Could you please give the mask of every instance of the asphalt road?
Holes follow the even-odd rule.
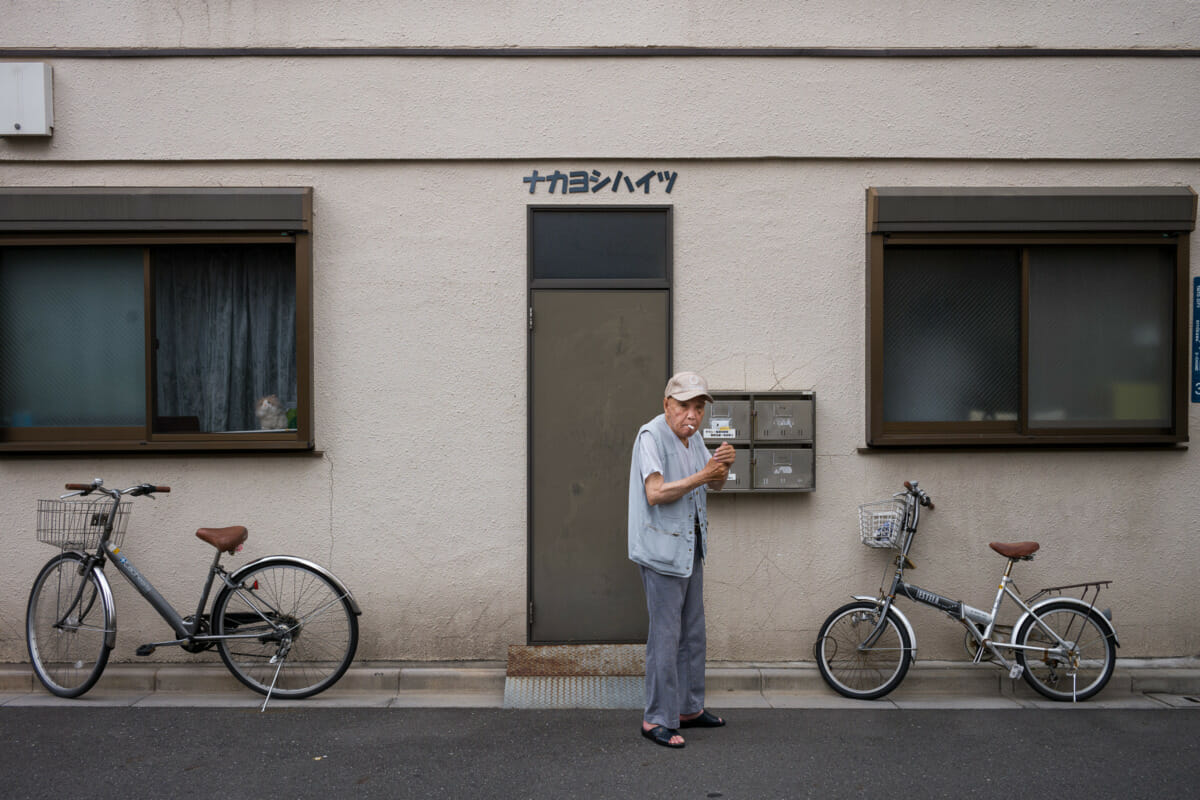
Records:
[[[1154,711],[1071,708],[1048,710],[733,710],[725,729],[687,731],[688,747],[675,752],[638,737],[636,711],[517,711],[493,709],[270,709],[265,713],[240,709],[188,708],[52,708],[0,707],[0,791],[4,798],[263,798],[626,798],[644,796],[684,798],[1000,798],[1023,797],[1110,798],[1195,798],[1200,764],[1200,711]]]

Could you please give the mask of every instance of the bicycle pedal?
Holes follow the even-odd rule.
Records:
[[[154,653],[156,649],[156,646],[152,644],[145,644],[138,647],[134,653],[138,656],[148,656]]]
[[[1024,669],[1020,664],[1014,664],[1011,668],[1009,672],[1010,679],[1016,680],[1021,677]]]

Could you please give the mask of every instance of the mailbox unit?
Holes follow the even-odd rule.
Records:
[[[805,492],[815,490],[814,436],[815,432],[815,394],[811,392],[710,392],[715,400],[708,408],[702,432],[706,446],[713,447],[728,441],[736,450],[736,459],[725,487],[725,492]]]

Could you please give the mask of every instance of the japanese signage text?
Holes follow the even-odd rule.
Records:
[[[550,194],[560,193],[564,195],[569,194],[594,193],[603,191],[635,193],[639,190],[644,194],[649,194],[652,186],[663,190],[665,194],[670,194],[679,175],[675,172],[651,170],[637,178],[618,169],[615,174],[607,175],[598,170],[581,170],[565,172],[556,169],[545,176],[535,169],[521,180],[528,185],[529,194],[536,194],[539,184],[545,184],[545,190]]]

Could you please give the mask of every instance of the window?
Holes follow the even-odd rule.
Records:
[[[626,287],[666,287],[670,279],[672,207],[667,206],[615,207],[593,208],[529,206],[530,281],[537,286],[559,285],[603,282]]]
[[[25,190],[0,190],[0,452],[218,450],[312,449],[310,206],[311,190]]]
[[[971,445],[1169,444],[1187,440],[1188,232],[1194,227],[1196,195],[1189,189],[878,189],[868,191],[868,444],[874,446]]]

